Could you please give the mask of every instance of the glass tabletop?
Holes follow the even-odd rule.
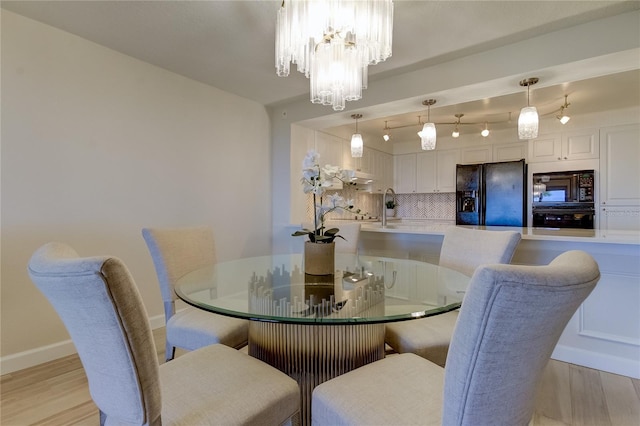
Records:
[[[336,270],[334,275],[320,276],[304,274],[302,254],[289,254],[246,258],[224,262],[193,271],[178,280],[175,290],[179,298],[191,305],[209,311],[234,317],[262,321],[301,324],[329,324],[380,323],[412,319],[435,315],[456,309],[460,306],[470,278],[456,271],[421,261],[371,256],[336,254]]]

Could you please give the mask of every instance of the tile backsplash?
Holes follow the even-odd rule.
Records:
[[[430,193],[426,194],[420,193],[418,194],[397,194],[397,198],[396,217],[416,219],[449,220],[455,220],[455,205],[456,193]],[[346,199],[353,199],[355,208],[362,210],[358,215],[362,215],[374,217],[381,217],[382,213],[382,194],[372,194],[357,190],[353,188],[348,188],[338,191],[328,191],[328,195],[336,192]],[[337,211],[329,214],[329,218],[338,219],[350,219],[355,218],[353,214],[342,211]],[[313,214],[313,199],[310,194],[307,199],[307,217],[311,219]]]

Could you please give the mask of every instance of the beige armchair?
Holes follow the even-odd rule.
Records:
[[[600,277],[598,265],[590,255],[582,251],[570,251],[560,255],[547,266],[481,265],[474,274],[459,315],[444,368],[414,354],[392,355],[325,382],[314,389],[312,399],[312,420],[314,425],[483,425],[527,425],[533,415],[536,390],[544,368],[562,332],[577,309],[594,288]]]
[[[282,372],[244,353],[220,344],[211,345],[185,354],[168,363],[159,365],[146,310],[134,281],[125,265],[119,259],[109,256],[82,258],[70,247],[61,243],[49,243],[38,249],[31,258],[28,268],[31,279],[51,303],[64,323],[75,345],[87,375],[91,397],[100,410],[101,425],[185,425],[208,424],[280,425],[292,418],[297,421],[299,414],[300,391],[296,382]]]
[[[468,276],[472,276],[477,267],[483,264],[510,263],[521,237],[520,233],[513,231],[491,231],[470,229],[458,227],[450,227],[445,232],[439,260],[440,265],[463,273]],[[458,311],[452,311],[444,314],[422,319],[388,324],[385,328],[385,342],[398,353],[414,353],[439,365],[444,366],[451,338],[458,316]]]
[[[178,279],[199,268],[216,264],[215,242],[212,229],[207,227],[187,227],[183,228],[144,228],[142,234],[154,263],[164,304],[166,331],[166,360],[173,359],[176,347],[191,351],[217,342],[237,349],[246,345],[248,341],[248,321],[212,313],[188,306],[176,313],[175,306],[176,296],[174,287]]]

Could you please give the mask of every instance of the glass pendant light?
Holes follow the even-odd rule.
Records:
[[[421,146],[423,150],[434,150],[436,147],[436,137],[437,137],[435,124],[430,121],[430,106],[436,103],[436,100],[430,99],[423,101],[423,105],[426,105],[428,108],[428,114],[427,123],[424,124],[421,132],[418,133],[421,139]]]
[[[351,156],[355,158],[363,156],[363,140],[361,134],[358,133],[358,119],[362,118],[362,114],[352,114],[351,117],[356,120],[356,124],[355,131],[351,138]]]
[[[538,134],[538,125],[539,119],[536,107],[530,106],[529,91],[530,86],[535,84],[538,82],[538,78],[534,78],[523,79],[519,84],[527,87],[527,107],[522,108],[518,121],[518,131],[519,139],[524,140],[537,138]]]

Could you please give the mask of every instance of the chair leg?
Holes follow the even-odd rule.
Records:
[[[175,347],[171,345],[167,342],[165,348],[165,361],[169,361],[173,359],[175,356]]]

